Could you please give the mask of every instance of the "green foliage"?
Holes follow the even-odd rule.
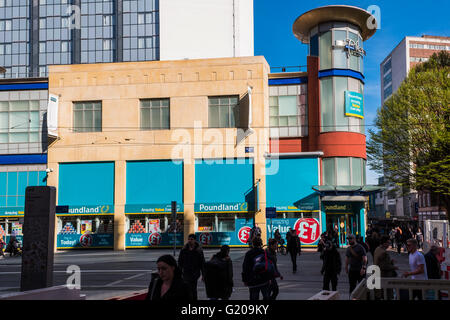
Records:
[[[443,201],[448,211],[450,198],[450,53],[442,51],[438,54],[434,54],[427,62],[420,64],[412,69],[395,94],[386,101],[384,105],[378,110],[374,129],[369,130],[370,139],[367,146],[369,165],[372,169],[384,175],[386,180],[394,182],[398,186],[406,193],[411,189],[426,190],[437,193]]]

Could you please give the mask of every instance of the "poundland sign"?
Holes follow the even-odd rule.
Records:
[[[210,212],[214,213],[237,212],[248,212],[248,206],[247,202],[242,202],[244,203],[199,203],[195,204],[195,212],[200,213],[205,213]]]
[[[349,91],[345,91],[345,114],[346,116],[350,116],[357,117],[362,119],[364,118],[363,113],[363,95],[357,92]]]

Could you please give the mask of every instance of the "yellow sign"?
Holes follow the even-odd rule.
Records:
[[[391,215],[389,211],[387,211],[386,214],[386,218],[388,218],[389,219]]]

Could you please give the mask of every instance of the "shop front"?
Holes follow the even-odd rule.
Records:
[[[319,208],[319,199],[317,193],[310,188],[318,182],[319,176],[318,167],[319,165],[317,156],[303,155],[299,153],[295,158],[291,157],[271,159],[266,160],[266,173],[272,172],[271,168],[275,168],[274,173],[266,176],[266,191],[267,207],[272,207],[276,208],[276,218],[267,219],[267,230],[268,238],[273,238],[277,229],[285,241],[286,233],[291,229],[295,230],[300,239],[301,243],[303,247],[312,247],[317,246],[320,236],[321,224],[321,220]]]
[[[365,223],[364,206],[364,202],[359,202],[357,201],[353,202],[331,201],[322,201],[322,211],[325,216],[325,222],[323,232],[327,230],[334,230],[338,235],[340,247],[341,246],[347,245],[347,236],[350,234],[359,235],[364,238],[366,226]]]
[[[17,165],[12,167],[4,166],[0,170],[7,170],[0,173],[0,236],[4,242],[8,243],[11,236],[15,236],[18,241],[22,244],[23,235],[22,231],[24,218],[25,204],[25,191],[27,186],[46,186],[46,173],[43,169],[46,167],[42,165],[35,166],[30,170],[31,166],[25,165]],[[18,168],[23,171],[17,171]]]
[[[223,245],[236,246],[247,246],[250,231],[254,224],[254,216],[256,205],[257,185],[254,181],[254,172],[253,159],[247,158],[231,159],[196,160],[195,171],[195,200],[194,210],[195,214],[195,233],[199,242],[206,247],[215,247]]]
[[[156,248],[173,247],[175,242],[178,247],[183,245],[184,230],[183,217],[184,208],[183,203],[183,162],[179,161],[165,160],[154,160],[152,161],[128,161],[126,168],[126,203],[125,207],[126,225],[126,229],[125,244],[126,248]],[[171,212],[171,201],[177,201],[177,212],[176,221],[174,221]]]
[[[59,164],[59,179],[58,204],[56,213],[57,219],[57,249],[78,249],[99,248],[112,249],[114,246],[114,162],[90,162],[88,163],[63,163]]]

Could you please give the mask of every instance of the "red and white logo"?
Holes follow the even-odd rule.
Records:
[[[91,235],[87,233],[81,236],[79,240],[82,247],[90,247],[92,245],[93,239]]]
[[[148,241],[150,245],[159,245],[161,243],[162,237],[159,233],[153,233],[149,235]]]
[[[212,241],[212,235],[209,233],[202,233],[201,235],[200,233],[199,240],[202,245],[209,245]]]
[[[247,226],[243,226],[238,232],[238,238],[241,243],[246,244],[248,244],[247,243],[249,239],[251,228]]]
[[[320,235],[320,226],[318,220],[311,218],[303,218],[297,220],[294,226],[294,228],[296,231],[298,236],[299,236],[301,243],[306,244],[311,244],[317,241]]]

